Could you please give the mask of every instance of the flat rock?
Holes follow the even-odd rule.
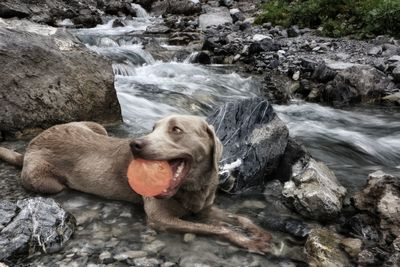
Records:
[[[229,192],[240,192],[246,189],[256,186],[262,186],[268,178],[269,175],[276,169],[285,150],[288,139],[288,130],[284,123],[277,116],[272,107],[267,101],[260,98],[251,98],[225,104],[207,119],[210,124],[214,126],[217,135],[224,146],[223,156],[220,165],[220,188]]]
[[[333,172],[324,164],[311,159],[303,169],[299,168],[295,173],[294,171],[292,179],[285,183],[282,193],[286,201],[287,205],[305,217],[318,220],[324,221],[336,218],[340,214],[346,190],[343,186],[341,186]]]
[[[208,28],[206,27],[223,25],[227,23],[232,24],[233,21],[228,8],[224,7],[219,7],[217,8],[213,8],[209,9],[207,13],[199,16],[199,22],[200,28],[204,31]]]
[[[18,259],[32,254],[39,251],[47,253],[52,253],[61,250],[67,241],[69,240],[75,229],[75,219],[71,214],[67,212],[54,200],[49,198],[36,197],[18,201],[16,204],[5,201],[0,201],[0,218],[2,218],[0,224],[0,261]]]

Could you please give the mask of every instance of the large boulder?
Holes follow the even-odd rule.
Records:
[[[265,100],[258,98],[250,98],[235,102],[226,104],[219,109],[207,119],[210,124],[214,126],[217,135],[224,146],[224,150],[221,162],[220,177],[221,188],[226,191],[238,193],[252,187],[263,186],[269,175],[273,173],[276,169],[286,148],[288,140],[288,130],[284,123],[280,120],[269,103]]]
[[[321,97],[323,101],[339,105],[345,105],[354,103],[379,101],[382,97],[395,88],[395,86],[391,80],[382,72],[371,66],[365,65],[356,65],[339,71],[337,75],[335,75],[333,80],[328,83],[322,90]]]
[[[113,84],[113,73],[111,63],[100,55],[90,51],[83,45],[67,34],[59,32],[54,28],[35,25],[35,27],[26,27],[30,32],[0,26],[0,132],[13,134],[28,128],[46,128],[54,124],[80,120],[91,120],[106,123],[117,122],[121,120],[120,108]]]
[[[75,229],[75,219],[71,214],[67,212],[56,202],[53,199],[38,197],[19,200],[16,204],[8,201],[0,201],[0,261],[11,261],[15,259],[30,255],[38,251],[48,253],[52,253],[61,250],[67,241],[69,240]]]
[[[311,158],[308,162],[301,161],[293,165],[292,177],[291,180],[285,183],[282,193],[286,201],[287,205],[305,217],[322,221],[326,221],[336,218],[340,214],[346,192],[345,188],[341,186],[333,172],[324,164],[322,162],[318,162]]]

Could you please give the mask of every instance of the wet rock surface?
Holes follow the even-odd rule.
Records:
[[[210,124],[214,126],[215,131],[224,146],[220,172],[221,176],[220,180],[221,188],[225,191],[233,193],[243,191],[252,187],[258,187],[263,185],[267,176],[273,172],[279,164],[281,157],[285,150],[288,138],[288,130],[282,121],[277,117],[268,101],[258,98],[253,98],[232,103],[228,103],[219,109],[207,119]]]
[[[294,172],[291,180],[285,183],[282,193],[287,204],[303,216],[321,221],[336,219],[341,212],[344,197],[346,193],[346,189],[338,182],[334,174],[324,163],[316,161],[312,158],[303,169],[299,168],[298,172]]]
[[[53,253],[61,250],[65,244],[71,237],[75,229],[75,219],[71,214],[67,212],[56,202],[53,199],[37,197],[20,200],[15,203],[7,201],[0,201],[0,218],[2,218],[0,222],[0,260],[5,261],[10,261],[22,258],[33,254],[39,251],[47,253]]]
[[[113,74],[110,62],[102,57],[90,51],[72,37],[53,28],[44,27],[28,24],[29,32],[9,27],[0,27],[0,33],[2,37],[0,41],[1,50],[0,61],[0,111],[2,115],[0,121],[0,129],[3,133],[14,134],[28,128],[40,128],[44,129],[54,124],[79,120],[91,120],[108,123],[121,121],[120,109],[113,83]]]

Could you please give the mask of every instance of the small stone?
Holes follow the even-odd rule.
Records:
[[[361,252],[362,246],[363,244],[361,240],[356,238],[346,238],[342,240],[341,241],[340,243],[344,249],[351,257],[355,257]]]
[[[194,240],[196,236],[195,234],[188,233],[184,234],[183,239],[183,240],[185,243],[189,243],[193,241],[194,241]]]
[[[152,243],[148,244],[146,244],[143,248],[143,250],[148,252],[151,253],[157,253],[162,249],[165,247],[165,243],[159,240],[154,240]]]
[[[287,30],[288,37],[296,37],[300,35],[301,33],[298,27],[299,26],[294,25],[289,28]]]
[[[106,264],[110,263],[114,261],[112,255],[109,251],[106,251],[102,252],[99,256],[100,261],[105,264]]]
[[[299,80],[300,76],[300,71],[297,71],[293,74],[292,79],[296,81]]]
[[[162,262],[161,267],[171,267],[176,266],[176,263],[170,262],[169,263],[168,261],[163,263]]]
[[[133,261],[135,265],[135,266],[142,267],[153,267],[158,266],[160,265],[160,261],[157,259],[153,258],[149,258],[141,257],[142,258],[137,258]]]
[[[126,252],[120,253],[114,256],[114,259],[118,261],[124,261],[128,259],[130,259],[146,257],[148,253],[145,251],[128,251]]]

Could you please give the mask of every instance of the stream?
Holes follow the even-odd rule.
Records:
[[[127,21],[127,26],[112,28],[113,18],[103,25],[88,29],[70,30],[93,51],[112,59],[115,76],[115,86],[122,111],[124,124],[110,129],[110,134],[122,137],[139,136],[151,130],[154,121],[170,113],[187,114],[206,116],[215,108],[228,101],[260,95],[261,85],[257,78],[247,77],[234,71],[233,66],[190,64],[189,60],[181,62],[174,60],[166,62],[155,60],[153,56],[142,48],[143,40],[152,38],[163,48],[175,52],[185,48],[167,45],[165,38],[143,34],[147,27],[161,23],[161,19],[150,16],[140,8],[140,17]],[[77,218],[78,228],[73,238],[61,252],[48,255],[34,255],[20,266],[87,266],[91,263],[114,262],[112,266],[143,265],[173,266],[168,264],[177,263],[181,266],[301,266],[305,259],[303,246],[283,241],[279,244],[281,257],[266,257],[248,253],[215,238],[196,236],[192,242],[181,234],[157,233],[146,227],[145,216],[142,208],[123,203],[106,200],[76,192],[64,192],[54,197]],[[362,107],[341,110],[316,104],[294,101],[289,105],[274,105],[275,110],[288,127],[291,135],[304,144],[313,157],[326,163],[335,173],[343,185],[352,193],[365,183],[368,174],[379,169],[400,175],[400,113],[385,109]],[[242,212],[252,217],[268,209],[260,196],[233,199],[219,194],[216,203],[220,206],[234,212]],[[26,195],[18,185],[17,179],[19,172],[0,162],[1,175],[8,184],[5,199],[15,199]],[[22,150],[26,142],[15,142],[7,145]],[[274,233],[275,240],[283,240],[287,238],[284,234]],[[137,257],[123,258],[128,253],[133,251]]]

